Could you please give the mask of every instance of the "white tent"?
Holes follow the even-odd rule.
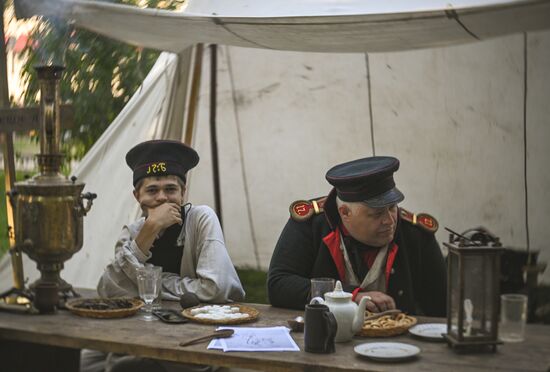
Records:
[[[545,97],[550,95],[550,31],[512,35],[470,44],[425,50],[370,54],[360,53],[345,54],[288,52],[227,46],[219,48],[218,81],[218,129],[224,229],[230,255],[236,265],[266,268],[279,233],[288,216],[288,206],[293,200],[325,195],[330,189],[324,178],[325,170],[339,162],[374,154],[392,154],[400,158],[402,165],[396,179],[406,196],[403,206],[414,211],[426,211],[438,217],[440,224],[460,231],[481,224],[493,230],[505,244],[525,248],[528,239],[531,249],[541,250],[540,259],[548,261],[550,233],[544,224],[550,213],[550,174],[545,163],[550,156],[550,108]],[[94,287],[105,265],[112,258],[114,242],[122,224],[134,219],[139,212],[130,192],[131,175],[122,158],[132,145],[147,138],[181,138],[190,56],[188,51],[179,56],[163,54],[138,92],[74,172],[87,184],[86,189],[100,195],[85,221],[84,249],[67,262],[62,276],[75,286]],[[156,12],[101,3],[62,1],[68,17],[79,25],[138,44],[165,45],[163,29],[172,34],[173,52],[197,40],[242,45],[242,32],[211,14],[246,15],[256,28],[263,18],[243,1],[222,2],[194,1],[181,13]],[[454,18],[442,18],[448,8],[438,1],[415,2],[416,11],[391,13],[407,2],[384,2],[388,17],[361,9],[366,23],[380,23],[398,48],[445,45],[460,41],[453,32],[434,31],[457,27],[474,40]],[[473,34],[493,35],[549,27],[548,1],[495,2],[475,13],[474,2],[465,2],[453,8],[465,15],[477,16],[480,29],[473,31],[474,22],[465,26]],[[194,145],[201,156],[201,165],[192,172],[189,199],[196,204],[213,204],[208,118],[208,66],[204,66]],[[309,24],[337,14],[342,22],[361,1],[304,1],[308,9],[292,8],[290,2],[280,1],[271,23],[316,8],[319,17],[299,17],[306,37]],[[259,33],[267,40],[276,39],[300,50],[299,38],[274,25],[274,31]],[[351,51],[383,50],[384,43],[358,38]],[[410,18],[431,20],[415,26],[421,36],[415,40],[402,28]],[[9,260],[3,259],[0,268],[0,283],[10,283]],[[502,8],[519,18],[518,23],[501,23]],[[203,25],[208,39],[184,21],[191,19]],[[34,277],[34,262],[25,262],[25,276]],[[345,39],[345,35],[331,36],[330,30],[315,37]],[[270,14],[269,2],[265,2],[262,15]],[[139,28],[149,35],[132,36]],[[446,240],[446,233],[438,232],[439,241]],[[224,38],[237,33],[239,41]],[[341,5],[339,9],[314,4]],[[131,22],[134,16],[149,21]],[[110,22],[98,23],[110,14]]]
[[[196,43],[213,43],[266,49],[320,52],[378,52],[447,45],[476,40],[517,32],[545,29],[549,27],[550,3],[544,0],[427,0],[418,1],[396,0],[374,2],[359,0],[265,0],[261,1],[243,0],[206,0],[190,1],[185,11],[180,13],[153,9],[142,9],[101,2],[77,0],[17,0],[32,12],[59,17],[64,17],[79,26],[132,44],[174,52],[179,52]]]

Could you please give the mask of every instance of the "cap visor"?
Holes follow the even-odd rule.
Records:
[[[394,188],[382,194],[372,198],[363,201],[368,207],[375,208],[380,208],[388,206],[394,204],[396,204],[404,200],[404,196],[398,189],[394,187]]]

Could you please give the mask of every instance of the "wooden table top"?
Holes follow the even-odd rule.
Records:
[[[52,315],[31,315],[0,312],[0,340],[13,340],[73,348],[87,348],[120,353],[126,353],[165,360],[272,371],[329,371],[438,371],[449,370],[472,371],[502,370],[515,371],[548,371],[550,367],[550,326],[528,324],[526,332],[526,342],[499,345],[497,353],[461,354],[447,347],[446,343],[425,341],[406,335],[382,339],[356,337],[350,342],[336,344],[336,354],[314,354],[304,352],[304,333],[290,333],[302,351],[296,352],[226,352],[206,349],[206,343],[185,347],[177,346],[181,341],[207,334],[214,330],[216,326],[191,323],[171,325],[159,321],[151,322],[142,321],[139,316],[119,319],[96,319],[79,317],[67,311],[59,311]],[[418,346],[421,350],[420,356],[412,361],[387,363],[376,362],[357,356],[352,349],[360,343],[380,341],[404,342]],[[287,326],[287,320],[304,313],[299,311],[276,308],[269,305],[249,304],[260,311],[259,320],[242,326]],[[444,318],[419,318],[419,323],[435,322],[444,323]],[[168,302],[165,307],[179,308],[178,303]],[[92,292],[86,291],[87,296]]]

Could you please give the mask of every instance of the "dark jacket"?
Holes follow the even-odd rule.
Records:
[[[329,196],[325,205],[325,212],[314,216],[305,221],[299,222],[289,219],[276,245],[270,264],[267,283],[269,300],[273,306],[298,309],[303,309],[309,298],[310,278],[319,277],[330,277],[342,281],[340,264],[335,263],[334,246],[332,255],[326,242],[329,235],[334,232],[339,223],[334,198]],[[398,247],[389,277],[387,294],[395,300],[397,308],[410,314],[433,316],[446,316],[446,266],[434,234],[399,218],[395,233],[394,242]],[[357,287],[345,286],[345,290],[351,292]]]

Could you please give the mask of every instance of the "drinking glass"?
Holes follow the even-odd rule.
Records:
[[[162,282],[162,267],[160,266],[156,266],[152,264],[148,263],[145,264],[146,267],[150,267],[154,270],[158,271],[158,292],[157,296],[153,302],[152,305],[152,309],[153,311],[162,309],[161,308],[161,302]]]
[[[525,327],[527,315],[527,296],[520,294],[503,294],[501,297],[501,313],[499,331],[499,337],[502,341],[509,342],[520,342],[524,340]]]
[[[324,294],[327,292],[331,292],[334,290],[335,282],[334,278],[313,278],[310,280],[311,284],[310,299],[317,297],[324,298]]]
[[[152,266],[145,266],[136,270],[136,275],[138,286],[139,294],[145,303],[145,314],[142,319],[146,321],[152,321],[157,319],[152,316],[152,302],[158,297],[160,289],[159,282],[159,278],[161,271]]]

